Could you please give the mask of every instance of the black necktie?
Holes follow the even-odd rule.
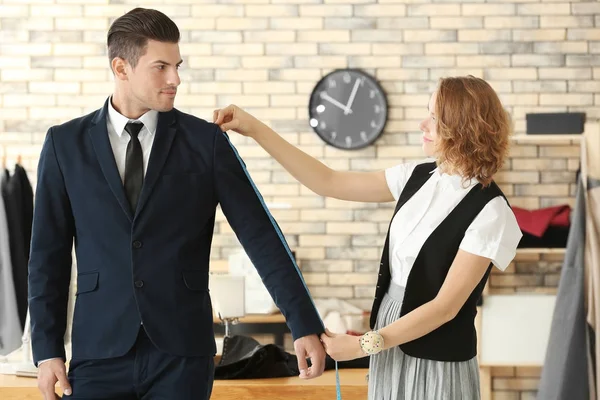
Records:
[[[130,140],[127,146],[126,153],[126,161],[124,181],[124,186],[128,200],[130,204],[132,212],[135,214],[138,199],[142,188],[144,175],[143,170],[143,155],[140,142],[139,143],[138,135],[143,126],[143,123],[133,123],[131,122],[126,124],[125,130],[130,136]]]

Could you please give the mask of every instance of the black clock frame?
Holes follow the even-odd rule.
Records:
[[[357,73],[363,76],[367,80],[382,94],[383,103],[383,123],[377,134],[367,141],[363,142],[359,145],[348,147],[341,145],[329,140],[320,133],[316,127],[311,126],[312,130],[317,134],[317,136],[327,144],[333,147],[344,150],[357,150],[365,148],[371,145],[381,137],[385,130],[386,125],[388,121],[388,109],[389,107],[386,93],[375,77],[361,69],[353,68],[340,68],[332,71],[323,76],[315,85],[310,93],[308,109],[309,122],[312,117],[311,110],[315,107],[314,103],[315,93],[316,89],[320,87],[322,83],[332,75],[347,72]]]

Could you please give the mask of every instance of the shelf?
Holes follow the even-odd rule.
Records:
[[[517,250],[517,254],[565,254],[566,252],[566,248],[518,248]]]
[[[511,136],[511,140],[522,142],[550,142],[548,143],[556,142],[571,141],[575,141],[579,142],[583,135],[581,134],[524,134],[519,134]]]

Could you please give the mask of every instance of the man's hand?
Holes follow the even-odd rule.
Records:
[[[65,364],[62,359],[51,359],[40,364],[38,368],[38,387],[43,396],[43,400],[51,400],[60,399],[60,397],[56,395],[55,390],[56,382],[59,382],[64,394],[67,395],[71,395],[72,391],[71,387],[67,378]]]
[[[300,373],[300,378],[305,379],[311,379],[321,376],[325,367],[325,360],[326,354],[322,344],[317,335],[310,335],[297,339],[294,343],[295,352],[297,356]],[[306,358],[310,358],[311,362],[311,366],[309,369]]]

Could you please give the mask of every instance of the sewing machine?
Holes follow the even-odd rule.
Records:
[[[225,327],[224,336],[227,337],[231,336],[231,326],[239,323],[239,319],[245,316],[245,284],[243,276],[238,276],[215,274],[211,274],[209,280],[209,289],[213,310],[213,314],[216,315]],[[216,338],[217,348],[217,354],[222,354],[223,339]]]

